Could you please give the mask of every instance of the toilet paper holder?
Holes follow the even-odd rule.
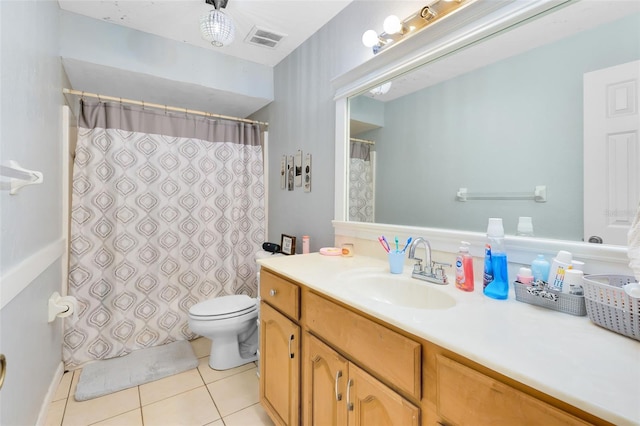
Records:
[[[61,296],[58,292],[54,292],[50,297],[48,301],[48,322],[51,323],[58,317],[62,318],[73,315],[74,320],[77,320],[77,299],[72,296]]]

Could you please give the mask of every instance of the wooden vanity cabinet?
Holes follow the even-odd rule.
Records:
[[[304,335],[303,364],[303,402],[303,425],[318,426],[333,425],[337,426],[398,425],[419,426],[419,408],[414,405],[359,367],[340,355],[334,350],[306,331]]]
[[[300,390],[300,356],[301,350],[300,327],[297,322],[299,318],[299,287],[294,284],[267,272],[262,272],[261,278],[260,331],[260,356],[261,370],[259,387],[260,391],[260,401],[274,423],[281,425],[298,425],[300,421],[300,410],[299,406]]]
[[[610,425],[605,421],[427,341],[264,269],[261,285],[261,363],[260,394],[262,405],[276,424],[313,426],[396,425],[447,426],[553,425]]]

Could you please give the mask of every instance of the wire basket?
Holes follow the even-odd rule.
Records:
[[[577,316],[586,316],[585,299],[582,295],[567,294],[554,290],[548,288],[545,283],[540,282],[535,284],[528,285],[516,281],[514,284],[516,299],[521,302],[527,303],[569,314]]]
[[[632,276],[618,275],[588,275],[583,278],[583,284],[587,313],[591,321],[600,326],[615,332],[632,338],[640,341],[640,299],[627,295],[622,287],[626,284],[636,282]]]

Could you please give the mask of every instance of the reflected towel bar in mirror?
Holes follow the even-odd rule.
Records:
[[[470,200],[532,200],[536,202],[547,202],[546,193],[546,185],[537,185],[532,193],[530,192],[514,193],[516,192],[494,193],[479,193],[468,192],[467,188],[459,188],[456,194],[456,200],[463,202]]]

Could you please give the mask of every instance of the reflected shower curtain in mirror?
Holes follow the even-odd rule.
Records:
[[[350,148],[349,179],[349,220],[361,222],[374,222],[374,190],[375,152],[371,150],[372,144],[355,141],[350,141]]]
[[[74,368],[88,361],[124,355],[133,350],[196,337],[188,328],[188,310],[193,304],[218,296],[237,294],[257,295],[255,256],[265,238],[263,159],[261,128],[255,125],[182,114],[175,114],[112,103],[89,103],[81,100],[78,129],[78,141],[74,162],[70,252],[69,294],[78,298],[79,319],[65,321],[63,356],[67,368]]]

